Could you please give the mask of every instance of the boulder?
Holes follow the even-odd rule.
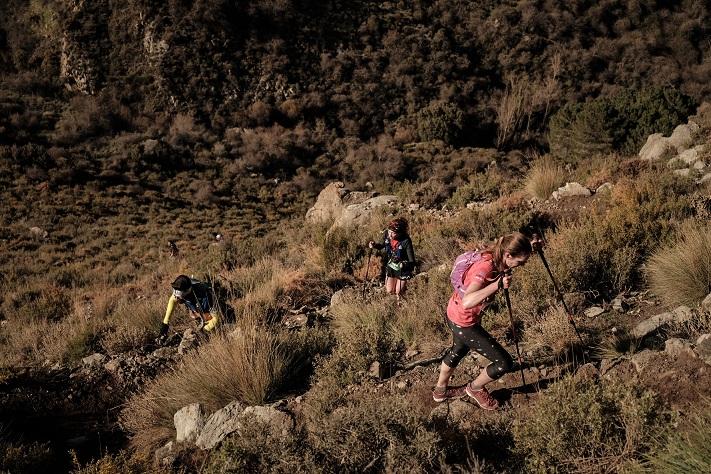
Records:
[[[634,354],[630,359],[635,369],[638,373],[642,373],[646,369],[654,364],[654,360],[660,356],[657,352],[647,349],[646,349]]]
[[[588,308],[584,311],[584,315],[589,318],[594,318],[605,312],[605,310],[601,307],[597,306],[593,306],[593,307]]]
[[[662,313],[651,317],[646,320],[641,322],[631,330],[631,334],[635,337],[640,339],[655,331],[664,325],[673,322],[685,322],[691,319],[693,315],[688,307],[684,306],[680,306],[671,312]]]
[[[370,364],[369,371],[368,370],[369,375],[377,379],[382,379],[383,377],[383,368],[379,361],[375,361]]]
[[[592,194],[589,189],[576,182],[568,182],[565,186],[561,187],[556,191],[553,192],[552,197],[557,200],[564,198],[579,196],[589,196]]]
[[[333,294],[330,300],[330,306],[332,307],[337,306],[345,301],[345,291],[344,289],[340,289],[333,293]]]
[[[685,177],[689,177],[691,173],[691,169],[689,168],[684,168],[680,169],[677,169],[673,171],[673,173],[679,176]]]
[[[709,293],[704,299],[701,303],[701,307],[703,310],[711,312],[711,293]]]
[[[32,227],[29,229],[31,237],[32,236],[38,238],[46,239],[48,237],[48,233],[47,231],[35,226],[36,227]]]
[[[601,373],[593,363],[586,363],[578,368],[575,373],[575,379],[579,381],[593,381],[598,379]]]
[[[154,455],[156,464],[166,467],[171,466],[176,459],[176,456],[174,452],[174,441],[169,441],[166,445],[156,450]]]
[[[711,181],[711,173],[705,173],[697,182],[697,184],[703,184],[709,181]]]
[[[309,321],[308,314],[293,314],[287,315],[283,318],[282,323],[286,328],[291,329],[303,327],[307,325]]]
[[[374,210],[383,207],[392,207],[400,203],[399,197],[392,195],[381,195],[368,199],[363,202],[346,206],[342,213],[336,218],[332,226],[329,230],[329,233],[337,228],[359,226],[366,225],[369,221]]]
[[[667,139],[667,143],[679,153],[683,152],[693,145],[694,141],[699,130],[699,125],[690,120],[687,124],[683,124],[676,127],[669,138]]]
[[[342,182],[333,182],[328,185],[320,192],[315,204],[306,212],[306,221],[310,223],[325,223],[330,222],[339,217],[344,208],[343,197],[349,193]]]
[[[613,184],[609,182],[606,182],[596,188],[595,193],[598,194],[610,193],[611,192],[613,188]]]
[[[118,359],[111,359],[110,361],[104,364],[104,368],[109,372],[114,373],[118,372],[120,368],[120,360]]]
[[[616,296],[611,302],[611,307],[612,307],[614,311],[621,313],[625,313],[629,307],[623,296]]]
[[[663,137],[662,133],[657,133],[649,136],[645,144],[640,151],[639,154],[641,160],[656,161],[661,159],[676,151],[675,147],[671,144],[669,142],[668,138]]]
[[[168,359],[172,357],[175,353],[176,352],[174,348],[172,347],[161,347],[152,352],[152,355],[158,359]]]
[[[678,357],[683,354],[685,354],[691,357],[696,357],[696,353],[694,352],[692,343],[683,339],[677,338],[671,338],[665,341],[665,347],[664,351],[668,354],[673,357]]]
[[[205,414],[203,410],[202,405],[198,403],[196,403],[183,407],[174,414],[174,423],[176,430],[176,442],[187,442],[192,443],[196,441],[201,431],[205,425]]]
[[[105,363],[107,356],[99,353],[95,353],[91,355],[82,358],[82,364],[89,367],[94,367],[99,366]]]
[[[245,409],[243,405],[238,401],[234,401],[211,415],[208,419],[198,437],[196,443],[198,447],[204,450],[213,448],[223,440],[228,435],[239,429],[239,416]]]
[[[695,349],[696,354],[703,360],[706,364],[711,365],[711,335],[707,334],[704,334],[697,339],[697,343]]]

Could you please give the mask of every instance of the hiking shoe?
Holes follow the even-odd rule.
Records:
[[[452,399],[460,398],[466,395],[464,387],[449,387],[445,388],[435,387],[432,393],[433,399],[435,402],[440,403]]]
[[[493,397],[491,395],[486,388],[482,388],[478,390],[471,389],[471,384],[468,384],[465,390],[467,395],[473,399],[480,407],[486,410],[494,410],[498,409],[499,405],[498,401]]]

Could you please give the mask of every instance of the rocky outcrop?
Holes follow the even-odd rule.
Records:
[[[640,339],[650,334],[665,325],[672,322],[679,322],[679,323],[688,321],[694,316],[689,307],[681,306],[671,312],[667,312],[656,315],[640,323],[632,329],[631,334],[635,337]]]
[[[391,195],[377,195],[372,192],[356,192],[346,189],[342,182],[333,182],[324,188],[319,195],[315,204],[306,212],[306,223],[332,223],[329,233],[336,228],[367,224],[374,209],[385,207],[394,207],[400,203],[399,197]]]
[[[195,403],[182,408],[174,414],[174,423],[176,430],[176,441],[193,443],[197,440],[200,433],[205,425],[205,415],[202,407],[199,403]]]
[[[234,401],[211,415],[208,419],[203,429],[197,439],[196,444],[200,449],[211,449],[221,442],[226,436],[236,431],[239,427],[239,415],[243,412],[245,407],[239,401]]]

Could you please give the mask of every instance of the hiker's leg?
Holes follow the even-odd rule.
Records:
[[[462,359],[466,356],[470,349],[462,337],[463,329],[448,320],[448,324],[453,334],[453,345],[444,357],[441,364],[440,373],[437,384],[438,387],[445,387],[447,386],[455,368],[456,368]]]
[[[400,295],[405,291],[406,284],[406,280],[397,279],[396,282],[396,291],[395,293],[398,299],[400,299]]]
[[[389,276],[387,276],[385,280],[385,284],[386,290],[388,294],[395,294],[396,292],[397,279]]]
[[[479,324],[468,329],[469,343],[474,344],[471,348],[491,361],[491,362],[479,375],[471,384],[474,390],[482,388],[487,384],[499,378],[513,369],[514,365],[513,359],[507,351],[484,329]]]

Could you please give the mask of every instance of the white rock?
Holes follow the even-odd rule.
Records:
[[[668,143],[680,153],[692,146],[695,138],[699,130],[699,125],[690,120],[687,124],[683,124],[676,127],[669,138]]]
[[[568,197],[581,196],[589,196],[592,194],[590,190],[576,182],[567,182],[566,185],[553,192],[552,197],[557,200]]]
[[[595,306],[588,308],[584,311],[584,315],[589,318],[593,318],[605,312],[606,311],[602,308],[598,306]]]
[[[176,441],[193,443],[197,440],[199,435],[205,424],[205,414],[203,410],[202,405],[198,403],[196,403],[183,407],[174,414],[174,423],[176,430]]]
[[[294,425],[293,419],[286,413],[269,406],[251,406],[246,408],[239,416],[242,426],[250,425],[256,422],[267,425],[271,429],[273,433],[278,433],[284,435],[293,429]]]
[[[632,329],[631,334],[635,337],[640,339],[662,327],[662,326],[671,322],[685,322],[689,320],[694,316],[689,307],[681,306],[672,311],[659,314],[651,317],[646,320],[639,323],[636,327]]]
[[[107,356],[99,353],[95,353],[82,359],[82,363],[86,366],[92,367],[101,365],[107,360]]]
[[[681,169],[677,169],[673,171],[674,174],[685,177],[689,177],[691,172],[691,169],[689,168],[683,168]]]
[[[606,182],[596,188],[595,193],[598,194],[610,193],[611,192],[613,188],[613,184],[608,182]]]
[[[211,415],[206,422],[197,439],[196,445],[204,450],[213,448],[223,440],[228,435],[239,429],[239,416],[245,409],[243,405],[238,401],[234,401]]]
[[[643,160],[656,161],[666,156],[671,152],[676,151],[674,146],[670,143],[668,138],[663,137],[662,133],[657,133],[649,136],[645,144],[639,152],[639,157]]]
[[[693,350],[694,345],[689,342],[683,339],[677,338],[671,338],[665,341],[665,352],[674,357],[677,357],[684,353],[685,353],[693,357],[697,356]]]

